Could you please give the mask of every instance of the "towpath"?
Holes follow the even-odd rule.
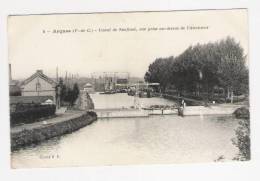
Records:
[[[44,127],[49,125],[65,121],[73,119],[79,117],[85,113],[85,111],[68,111],[64,113],[59,115],[58,116],[53,118],[47,119],[37,122],[29,124],[25,124],[17,126],[11,128],[11,133],[16,133],[26,129],[26,130],[30,130],[32,129]]]

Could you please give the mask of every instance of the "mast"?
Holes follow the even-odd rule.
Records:
[[[65,83],[67,86],[68,82],[67,77],[67,72],[66,70],[65,77]]]

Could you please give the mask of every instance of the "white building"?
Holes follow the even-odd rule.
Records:
[[[24,96],[52,96],[53,98],[54,103],[56,103],[56,89],[57,83],[53,80],[45,75],[42,70],[37,70],[34,74],[22,82],[21,87],[21,95]]]
[[[89,93],[94,93],[94,88],[92,84],[88,83],[87,83],[83,86],[83,90]]]

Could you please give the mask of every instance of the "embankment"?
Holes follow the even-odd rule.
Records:
[[[58,136],[65,135],[63,134],[71,133],[94,122],[96,119],[97,121],[97,116],[95,112],[86,112],[76,117],[65,119],[64,121],[47,124],[43,124],[39,126],[31,128],[26,129],[22,129],[18,131],[11,131],[11,149],[12,151],[27,146],[27,145],[36,144],[48,139]]]
[[[206,115],[232,115],[236,109],[237,109],[242,106],[238,105],[226,105],[222,104],[224,105],[216,105],[207,107],[203,106],[187,106],[183,109],[179,109],[179,115],[185,116],[189,116]]]

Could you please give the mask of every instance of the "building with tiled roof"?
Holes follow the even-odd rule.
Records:
[[[56,89],[57,83],[53,80],[45,75],[42,70],[37,70],[35,73],[21,83],[21,95],[24,96],[39,96],[37,97],[44,96],[52,96],[55,104],[56,100]]]

